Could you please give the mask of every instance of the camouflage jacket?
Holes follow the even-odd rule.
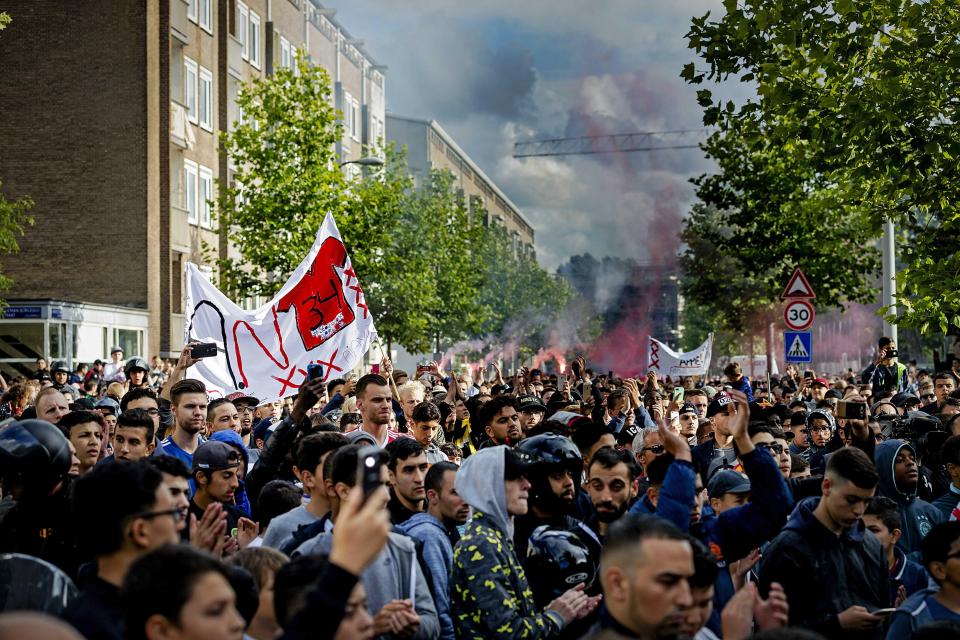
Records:
[[[515,639],[540,639],[558,637],[564,626],[564,621],[556,611],[537,611],[524,571],[516,555],[511,538],[491,522],[490,518],[479,512],[475,512],[454,551],[451,579],[451,614],[458,639],[481,640],[492,638]]]

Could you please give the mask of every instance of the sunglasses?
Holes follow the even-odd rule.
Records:
[[[656,455],[659,455],[665,452],[665,448],[662,444],[652,445],[653,446],[644,447],[641,449],[641,453],[646,451],[650,451]]]
[[[758,443],[754,447],[765,449],[770,452],[778,454],[782,454],[784,450],[784,445],[777,443]]]

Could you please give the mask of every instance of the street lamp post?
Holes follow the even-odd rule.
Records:
[[[884,234],[882,240],[882,280],[883,304],[886,309],[886,315],[896,315],[895,297],[896,293],[896,261],[894,227],[892,220],[888,218],[884,223]],[[883,325],[884,335],[897,342],[897,325],[884,319]]]
[[[356,160],[351,160],[338,163],[340,167],[352,164],[356,164],[367,167],[382,167],[385,163],[383,159],[375,156],[366,156],[368,157],[363,157]]]

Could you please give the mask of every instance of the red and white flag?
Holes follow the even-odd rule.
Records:
[[[256,310],[244,311],[220,292],[193,263],[186,265],[185,340],[217,344],[218,356],[204,359],[189,370],[188,377],[203,381],[211,395],[226,395],[238,389],[265,402],[295,394],[299,386],[305,381],[309,364],[321,364],[325,380],[339,377],[359,363],[376,337],[372,315],[366,305],[363,292],[332,215],[328,213],[308,254],[273,299]]]

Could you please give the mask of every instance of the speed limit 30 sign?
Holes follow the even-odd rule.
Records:
[[[815,318],[815,312],[813,306],[806,300],[800,299],[790,300],[785,307],[784,312],[784,320],[788,328],[795,331],[801,331],[806,329],[811,326]]]

